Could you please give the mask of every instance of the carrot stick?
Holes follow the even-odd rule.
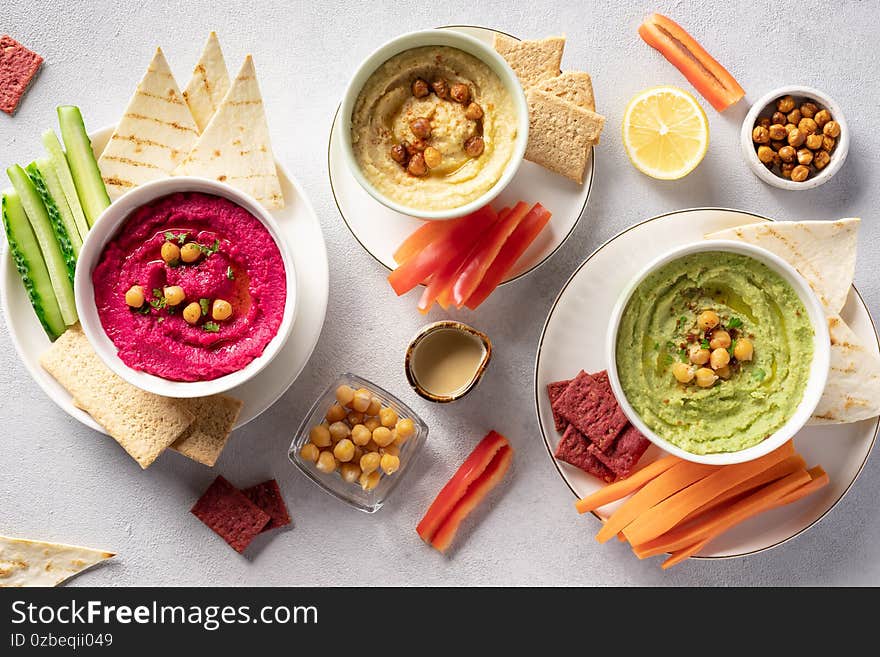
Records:
[[[638,545],[636,553],[639,558],[643,558],[664,552],[675,552],[689,547],[704,540],[714,538],[734,526],[747,519],[774,507],[782,497],[811,481],[810,475],[804,470],[800,470],[762,488],[743,499],[710,512],[704,519],[699,519],[685,526],[678,527],[647,543]]]
[[[609,518],[596,536],[597,541],[603,543],[616,536],[618,532],[622,531],[628,536],[625,528],[632,522],[645,512],[681,490],[719,470],[721,466],[713,466],[685,461],[681,461],[652,480],[620,506]]]
[[[687,548],[674,552],[661,564],[661,568],[665,570],[685,560],[702,550],[710,541],[708,538]]]
[[[673,456],[667,456],[652,463],[635,472],[627,478],[608,485],[594,493],[576,501],[575,505],[578,512],[582,514],[591,511],[629,495],[676,464],[682,462],[680,458]]]
[[[621,532],[620,531],[617,535],[618,540],[621,542],[626,542],[626,538],[624,534]]]
[[[820,466],[816,466],[807,471],[812,479],[810,482],[786,495],[778,500],[778,506],[790,504],[799,500],[809,495],[823,487],[829,483],[830,479],[827,473]]]
[[[644,544],[660,536],[673,528],[692,512],[734,487],[766,470],[794,453],[793,444],[789,441],[770,453],[751,461],[719,468],[710,475],[644,511],[622,530],[632,545]]]

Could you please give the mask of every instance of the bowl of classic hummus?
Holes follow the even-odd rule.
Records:
[[[649,439],[667,452],[691,461],[720,465],[744,462],[763,456],[790,439],[807,423],[823,392],[829,368],[830,343],[824,310],[807,282],[786,261],[763,249],[736,241],[709,240],[675,249],[649,264],[626,290],[612,312],[606,344],[609,377],[614,394],[630,421]]]
[[[169,397],[201,397],[226,391],[248,381],[271,361],[290,336],[296,309],[296,281],[293,262],[272,216],[253,198],[225,184],[205,179],[180,177],[160,180],[136,188],[113,203],[91,230],[81,250],[75,278],[76,304],[83,330],[103,362],[124,380],[145,390]]]
[[[452,30],[428,30],[406,34],[381,46],[362,63],[348,86],[340,110],[342,143],[348,165],[359,184],[379,202],[400,213],[425,219],[448,219],[463,216],[489,203],[508,185],[522,162],[528,138],[528,110],[523,90],[513,70],[491,47],[472,37]]]

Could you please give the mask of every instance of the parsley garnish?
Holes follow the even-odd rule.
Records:
[[[668,340],[665,345],[666,349],[670,351],[675,351],[677,348],[675,344],[670,340]]]
[[[184,232],[177,235],[170,231],[164,232],[164,236],[167,241],[172,241],[177,240],[179,245],[184,245],[187,239],[188,233]]]
[[[727,324],[728,328],[738,328],[742,326],[743,322],[739,318],[735,317],[731,317]]]
[[[682,348],[684,349],[680,349],[679,354],[682,363],[687,363],[690,361],[689,360],[686,349]]]
[[[231,266],[228,266],[227,269],[226,273],[227,279],[232,280],[235,278],[234,273]]]
[[[220,331],[220,326],[214,322],[207,322],[203,325],[203,329],[208,332],[216,333]]]
[[[730,354],[732,358],[734,354],[734,350],[737,343],[737,339],[736,341],[735,339],[731,341],[731,345],[728,349],[729,354]]]
[[[706,349],[706,350],[710,349],[710,343],[708,339],[704,338],[700,343],[701,349]]]
[[[660,343],[659,342],[655,342],[653,347],[655,351],[659,351],[660,347]]]
[[[162,290],[157,288],[153,288],[152,292],[154,299],[150,300],[149,304],[155,309],[158,310],[166,307],[166,299],[164,298],[164,294]]]
[[[668,366],[669,365],[670,365],[674,362],[674,358],[668,353],[667,352],[664,356],[664,364]]]
[[[137,312],[144,315],[149,314],[150,310],[150,305],[149,305],[145,303],[140,306],[141,307],[135,308],[131,308],[132,312]]]
[[[208,314],[209,306],[209,300],[206,298],[200,298],[199,303],[201,310],[202,316],[206,316]]]
[[[752,373],[752,377],[758,381],[763,381],[766,376],[764,369],[756,368]]]
[[[220,242],[219,238],[216,238],[211,246],[207,246],[197,243],[197,245],[204,255],[210,255],[218,252],[220,247]]]

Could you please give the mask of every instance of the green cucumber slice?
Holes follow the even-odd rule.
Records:
[[[43,178],[35,162],[31,162],[25,169],[43,205],[50,222],[56,241],[60,248],[67,270],[69,280],[73,285],[75,274],[76,258],[70,237],[64,224],[57,206],[50,194]]]
[[[65,198],[74,218],[80,236],[83,242],[89,230],[89,226],[80,203],[72,176],[61,144],[53,130],[49,129],[42,134],[42,141],[63,190]]]
[[[6,234],[11,256],[19,273],[26,292],[37,317],[52,342],[67,329],[54,293],[51,279],[38,243],[18,195],[15,191],[10,189],[3,192],[0,202],[0,213]]]
[[[75,106],[59,106],[57,109],[61,133],[66,149],[66,158],[70,168],[80,202],[89,225],[91,228],[105,208],[110,205],[110,200],[103,182],[79,108]]]
[[[78,319],[75,305],[73,287],[62,250],[56,239],[51,220],[33,183],[23,168],[18,165],[13,165],[7,169],[7,174],[20,199],[41,251],[64,322],[68,326],[74,324]]]
[[[78,258],[83,242],[78,230],[74,217],[64,195],[59,179],[49,158],[43,157],[37,159],[34,163],[44,182],[50,198],[54,203],[60,216],[61,221],[72,246],[74,259]],[[50,204],[44,202],[48,209]]]

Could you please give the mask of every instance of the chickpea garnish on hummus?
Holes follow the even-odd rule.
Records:
[[[695,322],[686,327],[686,315],[681,317],[676,325],[683,330],[678,343],[670,341],[673,349],[678,348],[680,360],[672,364],[671,373],[680,384],[694,384],[704,388],[712,387],[720,380],[727,380],[740,371],[743,364],[754,359],[754,344],[744,329],[742,320],[737,317],[722,318],[717,312],[711,309],[706,309],[697,314]]]

